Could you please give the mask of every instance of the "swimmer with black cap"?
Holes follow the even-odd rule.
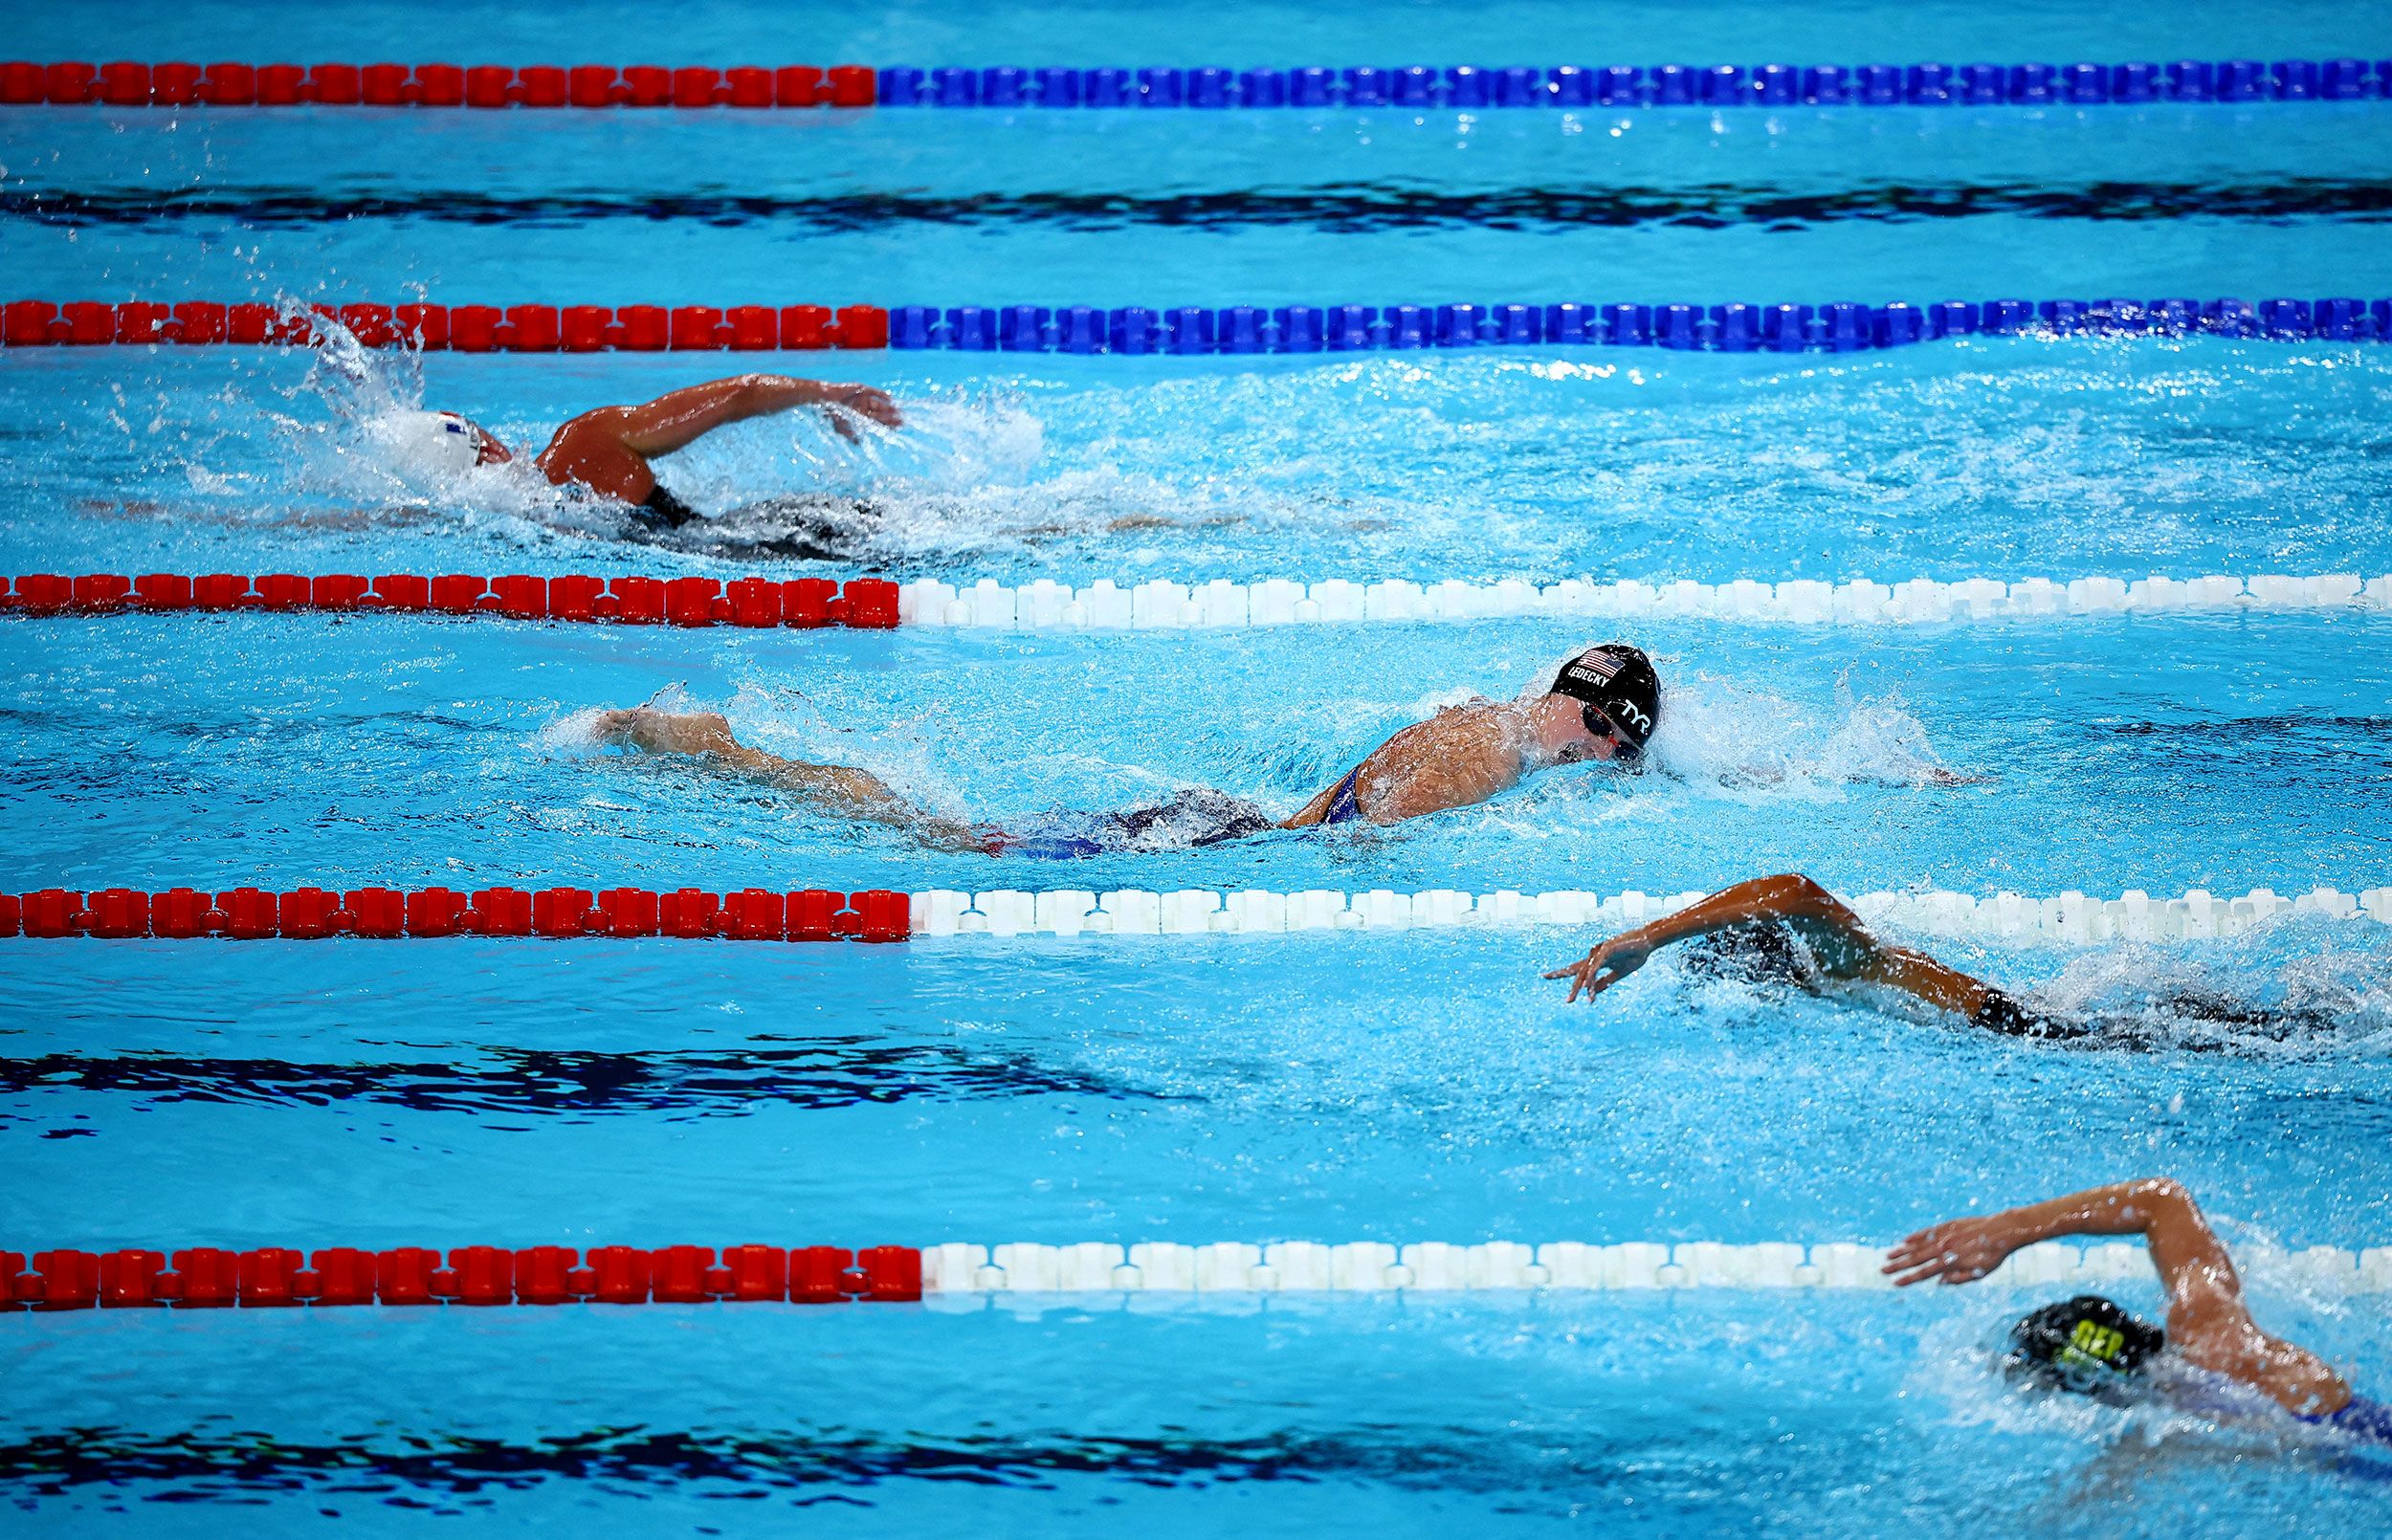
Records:
[[[1662,713],[1658,673],[1643,650],[1623,643],[1607,643],[1586,649],[1564,664],[1547,692],[1506,701],[1472,700],[1397,733],[1280,826],[1288,828],[1359,822],[1384,825],[1490,800],[1545,767],[1599,760],[1630,769],[1640,763]]]
[[[727,425],[803,407],[821,408],[842,437],[856,438],[858,418],[893,429],[903,427],[903,416],[884,391],[857,384],[836,384],[759,373],[718,380],[674,391],[641,405],[604,407],[579,414],[558,428],[534,462],[552,485],[576,489],[623,509],[635,536],[655,537],[698,523],[704,517],[675,495],[656,477],[653,462]],[[422,411],[382,425],[380,434],[411,463],[445,475],[512,461],[514,453],[494,433],[454,411]],[[764,553],[798,558],[832,554],[825,550],[796,549]]]
[[[2143,1322],[2106,1298],[2087,1294],[2044,1307],[2016,1321],[2008,1335],[2003,1371],[2017,1385],[2125,1402],[2198,1390],[2197,1384],[2157,1373],[2169,1359],[2252,1391],[2302,1421],[2321,1424],[2364,1442],[2392,1446],[2392,1407],[2355,1394],[2348,1380],[2313,1352],[2262,1331],[2251,1318],[2232,1260],[2185,1188],[2171,1178],[2117,1182],[1991,1215],[1949,1221],[1915,1233],[1892,1249],[1883,1270],[1904,1287],[1933,1279],[1958,1286],[1985,1278],[2010,1254],[2036,1243],[2075,1235],[2141,1235],[2168,1296],[2165,1327]]]
[[[595,725],[599,740],[644,750],[705,756],[721,766],[778,781],[831,813],[906,828],[932,847],[1049,859],[1079,858],[1118,850],[1178,849],[1213,845],[1267,831],[1364,822],[1382,825],[1487,801],[1543,768],[1584,761],[1638,766],[1662,712],[1657,673],[1646,653],[1626,644],[1607,643],[1579,654],[1563,666],[1550,690],[1500,702],[1477,698],[1398,732],[1333,784],[1284,820],[1244,800],[1204,788],[1184,791],[1157,805],[1070,817],[1027,833],[966,825],[912,805],[866,771],[783,759],[739,743],[720,714],[670,714],[646,707],[602,713]]]
[[[1685,958],[1694,971],[1757,984],[1790,986],[1814,995],[1865,996],[1870,988],[1958,1017],[1973,1027],[2013,1037],[2130,1049],[2159,1045],[2155,1016],[2114,1012],[2099,1016],[2039,1007],[1914,949],[1893,945],[1872,935],[1850,909],[1806,875],[1788,873],[1742,882],[1595,945],[1584,959],[1542,976],[1572,980],[1567,1001],[1594,998],[1643,967],[1658,950],[1675,943],[1692,943]],[[2332,1029],[2331,1020],[2312,1010],[2256,1005],[2209,994],[2179,990],[2152,1001],[2157,1013],[2179,1023],[2165,1042],[2177,1048],[2215,1048],[2239,1039],[2277,1040]]]

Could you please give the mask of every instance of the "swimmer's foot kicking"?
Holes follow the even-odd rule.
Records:
[[[1271,830],[1362,823],[1383,825],[1489,800],[1547,767],[1584,761],[1635,767],[1660,714],[1659,683],[1649,657],[1633,647],[1613,643],[1591,649],[1565,664],[1549,691],[1504,701],[1476,699],[1400,731],[1287,820],[1227,793],[1186,789],[1157,804],[1103,813],[1062,815],[1034,829],[1012,831],[964,825],[914,807],[865,771],[786,760],[738,743],[720,715],[710,714],[673,715],[647,708],[605,713],[598,723],[601,739],[649,750],[704,755],[730,768],[799,790],[824,809],[912,830],[938,847],[1048,859],[1087,857],[1109,851],[1180,849],[1213,845]]]
[[[1764,984],[1789,985],[1821,996],[1873,986],[1964,1019],[1972,1026],[2015,1037],[2063,1041],[2091,1040],[2111,1047],[2150,1046],[2153,1023],[2141,1018],[2096,1019],[2042,1009],[1914,949],[1892,945],[1872,935],[1852,911],[1806,875],[1785,874],[1745,881],[1596,945],[1583,960],[1542,976],[1572,980],[1568,1000],[1592,999],[1643,967],[1655,952],[1673,943],[1692,942],[1688,961],[1701,971]],[[2205,995],[2180,992],[2156,1002],[2180,1020],[2273,1039],[2332,1024],[2302,1011],[2259,1007]]]
[[[2204,1375],[2243,1386],[2304,1421],[2326,1424],[2358,1440],[2392,1446],[2392,1408],[2355,1394],[2349,1382],[2313,1352],[2262,1331],[2250,1316],[2232,1260],[2187,1191],[2174,1179],[2157,1178],[2112,1184],[1990,1215],[1951,1221],[1918,1231],[1892,1249],[1884,1272],[1903,1287],[1934,1279],[1950,1286],[1982,1280],[2012,1253],[2036,1243],[2077,1235],[2140,1235],[2167,1293],[2165,1329],[2137,1319],[2108,1299],[2089,1294],[2045,1307],[2017,1321],[2009,1334],[2004,1371],[2015,1382],[2122,1402],[2156,1397],[2201,1401],[2199,1381],[2163,1373],[2170,1358]]]
[[[820,382],[761,373],[718,380],[679,389],[641,405],[604,407],[579,414],[559,427],[534,462],[551,484],[578,490],[622,509],[633,539],[655,541],[678,532],[695,532],[709,522],[659,482],[653,463],[730,424],[801,408],[821,408],[839,434],[853,440],[859,418],[892,429],[903,427],[903,417],[885,392],[862,385]],[[744,528],[759,523],[766,510],[750,510],[740,539],[753,555],[801,559],[842,556],[869,536],[870,511],[840,498],[786,498],[787,515],[777,533]],[[489,429],[454,412],[424,411],[394,429],[412,458],[428,469],[448,473],[512,461],[514,453]]]

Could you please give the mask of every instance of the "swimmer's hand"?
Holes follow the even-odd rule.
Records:
[[[727,756],[740,748],[725,716],[716,713],[666,713],[646,706],[602,713],[593,727],[600,742],[628,745],[652,753],[711,754]]]
[[[901,413],[887,393],[879,389],[856,384],[821,383],[817,387],[822,393],[821,404],[831,409],[825,414],[834,431],[852,443],[857,439],[856,429],[846,414],[851,412],[892,429],[901,429],[905,424]]]
[[[1895,1276],[1896,1287],[1906,1287],[1938,1277],[1945,1286],[1964,1284],[1984,1278],[2017,1248],[2004,1213],[1946,1221],[1913,1234],[1891,1250],[1882,1273]]]
[[[1589,1001],[1641,968],[1652,956],[1653,946],[1641,930],[1628,932],[1596,945],[1583,961],[1542,975],[1546,979],[1572,979],[1572,989],[1564,1003],[1575,1002],[1583,990]]]

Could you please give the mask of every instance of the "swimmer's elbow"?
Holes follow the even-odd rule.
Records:
[[[1844,908],[1833,894],[1807,875],[1797,872],[1788,872],[1761,879],[1761,887],[1774,908],[1787,914],[1812,915],[1840,912]]]
[[[2190,1190],[2178,1179],[2170,1177],[2154,1177],[2136,1180],[2128,1184],[2128,1197],[2138,1208],[2153,1216],[2163,1214],[2199,1216],[2198,1205]]]

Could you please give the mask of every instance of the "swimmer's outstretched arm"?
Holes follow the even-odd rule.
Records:
[[[1589,1000],[1642,967],[1658,948],[1745,924],[1781,920],[1800,930],[1820,964],[1833,978],[1870,980],[1902,991],[1939,1008],[1973,1015],[1988,992],[1988,986],[1916,951],[1887,945],[1871,935],[1851,910],[1808,877],[1791,873],[1749,880],[1711,895],[1694,905],[1597,944],[1582,961],[1542,975],[1547,979],[1570,978],[1572,1002],[1584,992]]]
[[[640,406],[625,408],[623,444],[640,455],[661,455],[678,450],[718,427],[807,406],[841,407],[894,429],[903,426],[902,416],[884,391],[857,384],[831,383],[760,373],[720,380],[674,391]],[[853,437],[853,429],[836,411],[829,420],[845,436]]]
[[[673,714],[643,707],[601,714],[594,731],[601,741],[630,745],[651,753],[676,753],[708,758],[732,770],[764,779],[800,794],[813,805],[839,816],[876,823],[904,830],[938,849],[986,849],[989,837],[971,826],[918,808],[867,770],[787,759],[737,742],[724,716],[712,713]]]
[[[1916,1232],[1893,1248],[1883,1271],[1903,1287],[1935,1278],[1949,1286],[1982,1280],[2018,1248],[2071,1235],[2142,1235],[2170,1298],[2166,1327],[2171,1343],[2194,1364],[2251,1384],[2298,1415],[2328,1416],[2351,1399],[2351,1387],[2314,1353],[2260,1331],[2249,1314],[2231,1258],[2186,1189],[2174,1179],[2161,1177],[2114,1183],[1987,1216],[1952,1220]]]
[[[580,480],[608,490],[608,466],[631,453],[641,463],[694,444],[717,429],[798,407],[839,407],[888,428],[902,428],[905,419],[885,391],[866,385],[836,385],[829,380],[793,380],[787,375],[739,375],[670,391],[635,407],[601,407],[565,421],[541,452],[541,467],[551,480]],[[831,411],[830,424],[845,438],[857,434],[842,411]]]

